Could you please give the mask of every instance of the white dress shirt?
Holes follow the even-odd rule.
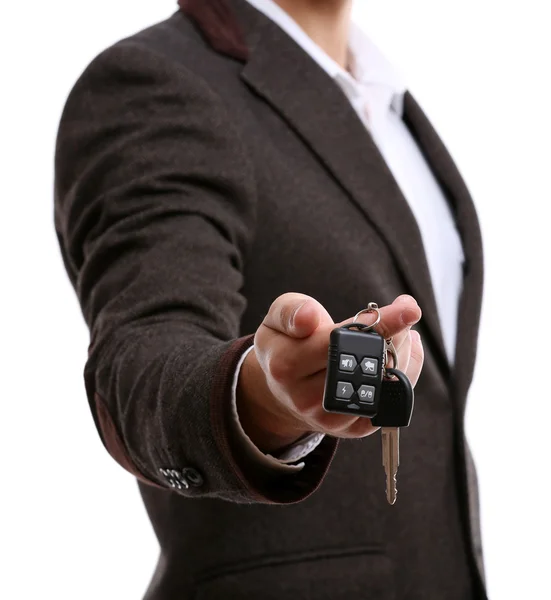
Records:
[[[464,255],[459,235],[448,203],[430,168],[402,118],[404,93],[407,89],[402,78],[363,31],[353,24],[350,31],[349,48],[351,73],[345,70],[322,50],[286,12],[272,0],[246,0],[267,16],[291,37],[328,75],[341,88],[372,137],[400,188],[416,219],[424,245],[447,355],[450,363],[454,362],[457,327],[458,306],[462,287]],[[323,438],[323,434],[312,434],[294,445],[276,459],[259,451],[246,435],[239,423],[235,399],[235,393],[241,362],[238,366],[234,381],[234,414],[237,425],[242,432],[250,451],[261,461],[281,469],[301,469],[303,464],[291,465],[285,463],[298,461],[308,454]]]

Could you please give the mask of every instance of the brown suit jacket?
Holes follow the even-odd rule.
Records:
[[[371,139],[341,90],[286,34],[243,0],[186,1],[173,17],[112,46],[92,61],[71,91],[60,125],[56,157],[55,222],[63,258],[92,335],[84,379],[91,410],[105,447],[122,466],[139,478],[141,493],[161,546],[161,556],[146,599],[251,599],[447,599],[484,598],[475,475],[463,431],[465,402],[475,359],[482,284],[482,254],[479,228],[470,195],[444,146],[411,95],[406,95],[405,119],[424,152],[453,209],[467,256],[455,368],[447,366],[432,288],[419,230],[405,199]],[[425,313],[420,328],[427,352],[412,424],[402,435],[399,502],[391,508],[386,504],[379,437],[340,442],[327,436],[298,474],[279,474],[248,461],[231,427],[230,388],[236,364],[274,298],[286,291],[299,291],[317,298],[337,321],[345,319],[372,300],[384,305],[403,292],[415,295]]]

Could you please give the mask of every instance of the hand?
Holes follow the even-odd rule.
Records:
[[[335,328],[351,321],[335,324],[323,306],[312,297],[290,292],[277,298],[256,333],[254,350],[249,353],[240,372],[237,394],[237,406],[242,426],[257,447],[264,452],[274,452],[296,441],[307,432],[322,432],[336,437],[351,438],[365,437],[377,430],[367,418],[327,413],[322,406],[330,332]],[[421,310],[413,297],[405,295],[399,297],[390,305],[381,308],[381,320],[376,329],[385,339],[392,336],[398,355],[400,370],[406,373],[414,387],[419,377],[424,360],[423,347],[419,334],[410,328],[421,319]],[[374,322],[375,314],[363,313],[358,320],[366,325]]]

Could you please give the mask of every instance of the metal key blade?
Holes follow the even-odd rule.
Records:
[[[399,428],[393,427],[382,427],[381,432],[383,464],[385,470],[386,480],[386,493],[388,502],[392,505],[395,503],[397,494],[396,479],[399,463]]]

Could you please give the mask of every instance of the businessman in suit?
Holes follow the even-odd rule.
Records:
[[[482,250],[478,223],[470,195],[442,142],[396,72],[367,36],[350,22],[350,0],[182,0],[174,16],[105,50],[88,66],[70,94],[60,124],[56,155],[55,223],[63,259],[92,335],[84,375],[88,400],[101,440],[114,459],[138,478],[140,491],[162,549],[147,600],[184,599],[463,599],[485,598],[475,473],[463,429],[465,404],[474,366],[482,288]],[[380,333],[395,338],[401,365],[417,388],[413,425],[402,433],[398,503],[386,503],[379,437],[369,420],[324,413],[321,404],[329,332],[371,301],[384,305]]]

